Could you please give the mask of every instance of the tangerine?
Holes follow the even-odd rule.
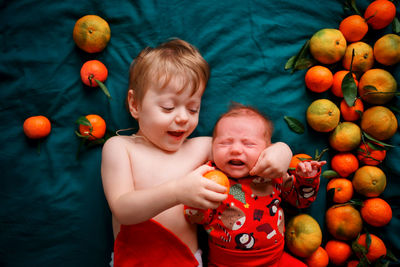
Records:
[[[394,96],[397,90],[397,83],[395,79],[391,73],[383,69],[375,68],[367,71],[361,76],[358,89],[359,94],[364,101],[372,104],[379,105],[384,104],[390,101]],[[371,86],[374,87],[371,90]]]
[[[369,25],[374,29],[377,30],[382,29],[389,25],[392,22],[396,15],[396,8],[394,4],[390,1],[386,0],[376,0],[369,4],[366,9],[364,13],[364,17]]]
[[[381,257],[386,256],[387,252],[387,251],[386,247],[383,241],[377,236],[373,234],[369,234],[371,240],[370,245],[368,251],[366,255],[367,259],[372,263],[374,262]],[[364,233],[358,238],[357,243],[361,245],[365,248],[367,248],[366,242],[367,236],[368,235]]]
[[[343,34],[346,39],[347,42],[355,42],[359,41],[364,38],[364,37],[368,31],[368,25],[364,18],[359,15],[351,15],[342,20],[339,26],[339,29]]]
[[[222,171],[216,170],[212,170],[208,172],[207,172],[203,175],[204,177],[209,179],[227,188],[227,194],[229,191],[230,187],[230,183],[228,178]]]
[[[338,203],[344,203],[349,201],[353,196],[354,190],[353,191],[353,186],[351,181],[345,178],[333,178],[329,180],[329,181],[326,188],[327,191],[333,189],[334,189],[333,200],[333,202]]]
[[[77,20],[74,27],[73,32],[73,39],[78,47],[86,52],[90,53],[94,53],[101,52],[107,45],[110,39],[111,35],[111,31],[108,23],[102,18],[96,15],[86,15]]]
[[[98,60],[90,60],[85,62],[81,68],[80,73],[82,81],[85,85],[92,87],[96,87],[100,85],[94,80],[100,80],[98,81],[103,82],[107,79],[108,75],[108,71],[106,67],[103,63]]]
[[[352,250],[349,244],[346,243],[342,241],[336,240],[330,240],[326,243],[325,248],[326,252],[328,253],[329,259],[330,262],[336,265],[343,265],[348,259],[352,254]]]
[[[343,66],[346,70],[350,70],[350,66],[352,66],[352,71],[357,72],[364,72],[372,68],[374,63],[373,48],[368,44],[364,42],[359,41],[351,44],[347,46],[345,53],[342,60]],[[354,49],[354,59],[352,55]],[[353,61],[351,65],[352,58]]]
[[[313,35],[310,40],[309,46],[310,52],[315,59],[320,62],[324,64],[332,64],[341,60],[345,52],[347,44],[346,40],[342,33],[337,29],[324,28],[326,29],[321,29],[315,33]]]
[[[84,117],[89,121],[91,125],[90,126],[81,124],[79,126],[79,130],[80,134],[84,136],[88,136],[88,139],[91,140],[101,139],[105,135],[106,129],[106,124],[104,120],[101,116],[94,114],[90,114]]]
[[[40,139],[45,137],[49,135],[51,131],[51,123],[47,117],[40,115],[38,116],[32,116],[26,119],[23,124],[23,130],[26,136],[31,139]]]
[[[348,152],[342,152],[333,156],[331,160],[331,165],[332,169],[338,173],[341,177],[347,177],[354,172],[359,168],[359,163],[356,156],[352,153]]]
[[[333,76],[333,83],[331,89],[331,91],[335,96],[343,98],[344,97],[342,89],[342,83],[345,76],[345,75],[350,72],[347,70],[340,70],[336,72],[335,73]],[[358,86],[358,79],[357,81],[356,76],[353,72],[352,75],[356,84],[357,88]]]
[[[366,223],[375,227],[380,227],[384,226],[388,224],[392,218],[392,210],[390,206],[386,201],[381,198],[369,198],[365,200],[364,200],[360,211],[363,219]]]
[[[318,223],[314,218],[307,214],[298,214],[290,219],[288,223],[286,228],[285,235],[286,244],[289,250],[296,256],[305,258],[311,256],[318,248],[321,244],[322,240],[322,232],[320,227]]]
[[[295,170],[296,169],[299,162],[307,160],[312,160],[312,157],[307,154],[301,153],[293,155],[291,161],[289,165],[289,169],[291,170]]]
[[[376,60],[377,61],[382,64],[388,66],[396,64],[400,61],[400,36],[395,34],[386,34],[376,41],[374,45],[373,50],[374,56]]]
[[[305,77],[305,82],[308,89],[314,92],[320,93],[329,90],[333,83],[333,75],[331,71],[326,67],[317,65],[312,67],[306,72]]]
[[[327,210],[325,215],[326,221],[327,230],[335,239],[347,241],[356,238],[361,231],[363,224],[361,216],[359,211],[350,204],[337,204],[332,206]]]
[[[353,186],[355,191],[360,194],[367,197],[377,197],[385,190],[386,186],[386,175],[379,167],[366,165],[359,168],[355,173],[352,180]]]
[[[378,149],[373,149],[370,142],[366,143],[362,142],[357,150],[357,157],[360,162],[361,163],[365,165],[375,165],[373,166],[380,164],[385,159],[386,155],[386,150],[383,149],[383,146],[375,143],[372,144],[375,146],[382,147],[382,149],[376,150]]]
[[[340,111],[343,118],[346,121],[352,122],[357,120],[360,119],[360,113],[361,115],[364,110],[364,106],[363,103],[361,99],[357,98],[355,101],[353,106],[351,107],[348,106],[346,101],[343,99],[340,104]]]
[[[345,152],[350,151],[358,147],[361,141],[361,130],[359,126],[353,122],[349,122],[345,121],[338,124],[338,126],[330,133],[329,138],[329,143],[332,148],[336,150],[341,152]]]
[[[306,263],[308,267],[326,267],[329,263],[329,258],[328,254],[324,248],[320,246],[317,250],[312,253],[311,256],[307,257],[305,260]]]
[[[391,110],[384,106],[373,106],[364,111],[361,121],[360,125],[362,130],[376,139],[381,140],[385,140],[390,138],[396,133],[398,126],[397,118]]]
[[[306,114],[307,121],[310,126],[315,130],[319,132],[329,132],[333,130],[338,125],[340,118],[340,111],[338,107],[334,103],[328,99],[317,99],[311,103],[307,109]]]

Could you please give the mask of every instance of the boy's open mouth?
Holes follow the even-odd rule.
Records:
[[[175,137],[179,137],[183,136],[184,132],[185,131],[168,131],[168,134]]]

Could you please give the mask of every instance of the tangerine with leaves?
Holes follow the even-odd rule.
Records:
[[[368,25],[364,18],[362,16],[358,15],[352,15],[347,17],[340,22],[339,29],[343,34],[347,41],[348,42],[355,42],[359,41],[364,38],[368,31]]]
[[[400,61],[400,36],[395,34],[386,34],[376,41],[373,48],[373,51],[375,59],[380,63],[384,65],[389,66],[396,64]]]
[[[92,87],[96,87],[100,85],[95,81],[97,80],[104,83],[108,76],[108,70],[104,64],[98,60],[90,60],[88,61],[87,61],[82,65],[80,73],[82,81],[85,85]]]
[[[51,131],[51,123],[47,117],[40,115],[38,116],[32,116],[26,119],[23,124],[23,130],[26,136],[31,139],[40,139],[45,137],[49,135]]]
[[[333,76],[333,83],[331,88],[331,92],[336,96],[342,98],[344,97],[342,89],[342,83],[345,76],[345,75],[350,72],[347,70],[340,70],[336,72],[335,73]],[[356,84],[357,88],[358,86],[358,79],[357,81],[356,76],[353,72],[352,75]]]
[[[390,138],[397,132],[398,126],[397,118],[391,110],[384,106],[373,106],[364,111],[363,115],[361,119],[361,124],[360,122],[361,129],[369,135],[378,140],[385,140]]]
[[[381,227],[386,225],[391,221],[392,217],[392,211],[391,207],[384,199],[380,198],[369,198],[365,200],[364,200],[360,211],[363,219],[366,223],[375,227]]]
[[[336,150],[341,152],[345,152],[350,151],[358,147],[361,141],[361,129],[356,123],[350,122],[345,121],[338,124],[338,126],[330,133],[329,138],[329,143],[332,148]]]
[[[308,267],[324,267],[328,266],[329,262],[329,258],[328,254],[324,248],[320,246],[317,250],[312,253],[310,257],[305,258],[305,261]]]
[[[333,83],[333,75],[331,71],[326,67],[318,65],[312,67],[306,72],[305,77],[305,82],[308,89],[314,92],[319,93],[326,91],[330,89]]]
[[[359,41],[351,44],[347,46],[345,53],[342,60],[343,67],[347,70],[350,70],[350,66],[352,67],[352,71],[361,73],[371,69],[374,63],[373,48],[368,44],[364,42]],[[352,55],[354,49],[354,59]],[[352,61],[353,58],[353,63]]]
[[[203,176],[227,188],[227,194],[229,191],[230,187],[230,183],[228,178],[222,171],[216,170],[211,170],[213,171],[206,172]]]
[[[350,245],[345,242],[338,240],[336,240],[332,239],[327,242],[325,246],[325,249],[328,254],[330,262],[334,264],[335,265],[342,265],[349,259],[352,254],[352,250],[350,246]]]
[[[380,105],[385,104],[390,101],[394,97],[397,90],[397,83],[395,79],[391,73],[383,69],[377,68],[366,71],[361,77],[359,83],[358,92],[360,96],[365,102],[376,105]]]
[[[347,241],[356,238],[361,231],[363,224],[361,216],[359,211],[350,204],[337,204],[332,206],[327,210],[325,215],[327,230],[335,239]]]
[[[87,121],[85,124],[79,124],[79,131],[81,135],[88,138],[88,140],[89,140],[93,141],[94,140],[103,138],[105,134],[106,130],[106,123],[104,119],[100,116],[96,114],[90,114],[85,116],[85,117]]]
[[[364,13],[364,17],[367,21],[367,22],[373,29],[377,30],[382,29],[386,27],[392,22],[396,15],[396,7],[391,1],[385,0],[376,0],[369,4],[366,9]]]
[[[345,100],[345,99],[342,100],[340,104],[340,111],[342,116],[345,121],[353,122],[358,120],[359,118],[360,120],[360,113],[361,115],[364,110],[364,106],[363,103],[361,99],[357,98],[354,103],[354,105],[350,107]]]
[[[386,155],[386,151],[383,146],[375,143],[367,142],[366,143],[362,142],[357,150],[357,157],[359,161],[359,162],[365,165],[371,165],[375,166],[381,163],[385,159]],[[374,149],[374,148],[378,148],[379,149]]]
[[[306,114],[307,121],[311,128],[312,128],[316,131],[321,132],[329,132],[333,130],[338,125],[340,118],[340,111],[338,107],[331,100],[327,99],[317,99],[311,103],[307,109]]]
[[[90,53],[94,53],[101,52],[107,45],[110,40],[111,34],[110,26],[107,21],[100,17],[96,15],[86,15],[77,20],[74,27],[73,32],[73,39],[78,47],[86,52]]]
[[[329,181],[326,188],[327,191],[332,190],[334,190],[333,197],[333,202],[338,203],[345,203],[349,201],[353,197],[354,189],[353,191],[353,186],[351,181],[345,178],[333,178],[329,180]]]
[[[324,28],[314,33],[310,40],[309,46],[310,52],[315,59],[320,62],[324,64],[332,64],[341,60],[345,52],[347,45],[346,40],[342,33],[338,29]]]
[[[372,263],[373,263],[381,257],[386,256],[387,253],[387,249],[383,241],[377,236],[373,234],[368,234],[370,237],[370,243],[367,254],[366,255],[367,259]],[[357,243],[362,246],[366,249],[367,247],[367,234],[364,233],[358,238]]]
[[[359,167],[359,163],[357,158],[353,153],[349,152],[342,152],[334,155],[331,160],[331,165],[332,169],[338,173],[341,177],[347,177],[349,176],[356,171]]]
[[[385,190],[387,182],[386,175],[379,167],[366,165],[361,167],[355,172],[352,180],[353,186],[355,191],[360,194],[367,197],[377,197]]]
[[[285,232],[285,241],[288,248],[293,254],[299,257],[305,258],[311,256],[311,254],[315,252],[321,244],[322,240],[322,232],[320,227],[318,223],[314,218],[307,214],[298,214],[290,219],[287,225]]]

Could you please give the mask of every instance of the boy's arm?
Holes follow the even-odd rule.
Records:
[[[255,175],[267,178],[278,178],[282,177],[286,174],[289,167],[290,162],[293,155],[291,150],[289,146],[281,141],[276,143],[272,144],[268,147],[261,153],[257,162],[253,168],[250,172],[250,175]]]
[[[102,154],[101,173],[104,192],[112,213],[120,223],[129,225],[139,223],[152,218],[162,212],[178,204],[186,204],[194,207],[205,208],[216,207],[225,197],[225,187],[201,176],[213,168],[204,164],[184,177],[169,180],[168,182],[147,189],[139,190],[135,190],[134,179],[132,176],[132,164],[123,139],[118,137],[112,137],[104,144]]]
[[[288,202],[292,205],[298,208],[305,208],[311,205],[312,202],[316,199],[319,188],[320,182],[321,167],[327,162],[323,161],[307,161],[305,162],[300,162],[295,171],[291,171],[291,175],[286,175],[282,185],[282,196],[284,200]]]

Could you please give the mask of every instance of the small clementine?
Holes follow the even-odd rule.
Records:
[[[373,234],[369,234],[370,236],[371,242],[368,251],[366,255],[367,259],[372,263],[373,263],[378,259],[383,256],[386,256],[387,250],[385,245],[383,241],[377,236]],[[367,248],[366,242],[367,236],[368,235],[364,233],[358,238],[357,243],[361,245],[366,248]]]
[[[384,150],[383,146],[373,142],[368,142],[366,143],[362,142],[357,150],[357,157],[360,162],[361,163],[365,165],[373,165],[375,166],[381,163],[385,159],[386,155],[386,150]],[[380,147],[383,149],[373,149],[372,147],[372,143],[374,147]]]
[[[354,172],[359,168],[359,163],[356,156],[353,153],[349,152],[340,152],[342,153],[338,153],[332,157],[331,161],[331,165],[332,169],[338,173],[341,177],[347,177]]]
[[[80,134],[84,136],[88,136],[88,139],[92,141],[92,140],[101,139],[105,135],[106,129],[106,123],[102,117],[98,115],[94,114],[90,114],[84,117],[90,122],[90,126],[81,124],[79,126],[79,130]]]
[[[364,110],[364,106],[363,103],[361,99],[357,98],[355,101],[353,106],[352,107],[348,106],[346,101],[343,99],[340,104],[340,111],[342,116],[345,121],[353,122],[358,120],[359,118],[360,120],[360,113],[361,115]]]
[[[333,75],[331,71],[326,67],[317,65],[312,67],[306,72],[305,77],[305,82],[308,89],[314,92],[319,93],[329,90],[333,83]]]
[[[227,194],[229,191],[230,187],[230,183],[228,177],[221,171],[217,170],[213,170],[204,174],[203,176],[227,188]]]
[[[328,241],[325,246],[325,249],[328,254],[330,262],[334,264],[335,265],[343,265],[348,259],[352,254],[352,250],[350,246],[350,245],[345,242],[333,239]]]
[[[26,136],[31,139],[40,139],[45,137],[49,135],[51,131],[51,124],[48,118],[44,116],[40,115],[41,116],[33,116],[26,119],[23,124],[23,130]]]
[[[369,25],[374,29],[377,30],[382,29],[389,25],[392,22],[396,15],[396,7],[391,1],[385,0],[376,0],[369,4],[366,9],[364,13],[364,17]]]
[[[328,183],[326,189],[327,191],[333,189],[334,189],[333,200],[333,202],[338,203],[344,203],[349,201],[353,197],[354,189],[353,191],[353,186],[351,181],[345,178],[332,178]]]
[[[364,221],[370,225],[377,227],[381,227],[387,225],[390,221],[392,218],[392,210],[390,206],[386,201],[381,198],[369,198],[365,200],[364,200],[360,212],[361,210],[361,215]]]

